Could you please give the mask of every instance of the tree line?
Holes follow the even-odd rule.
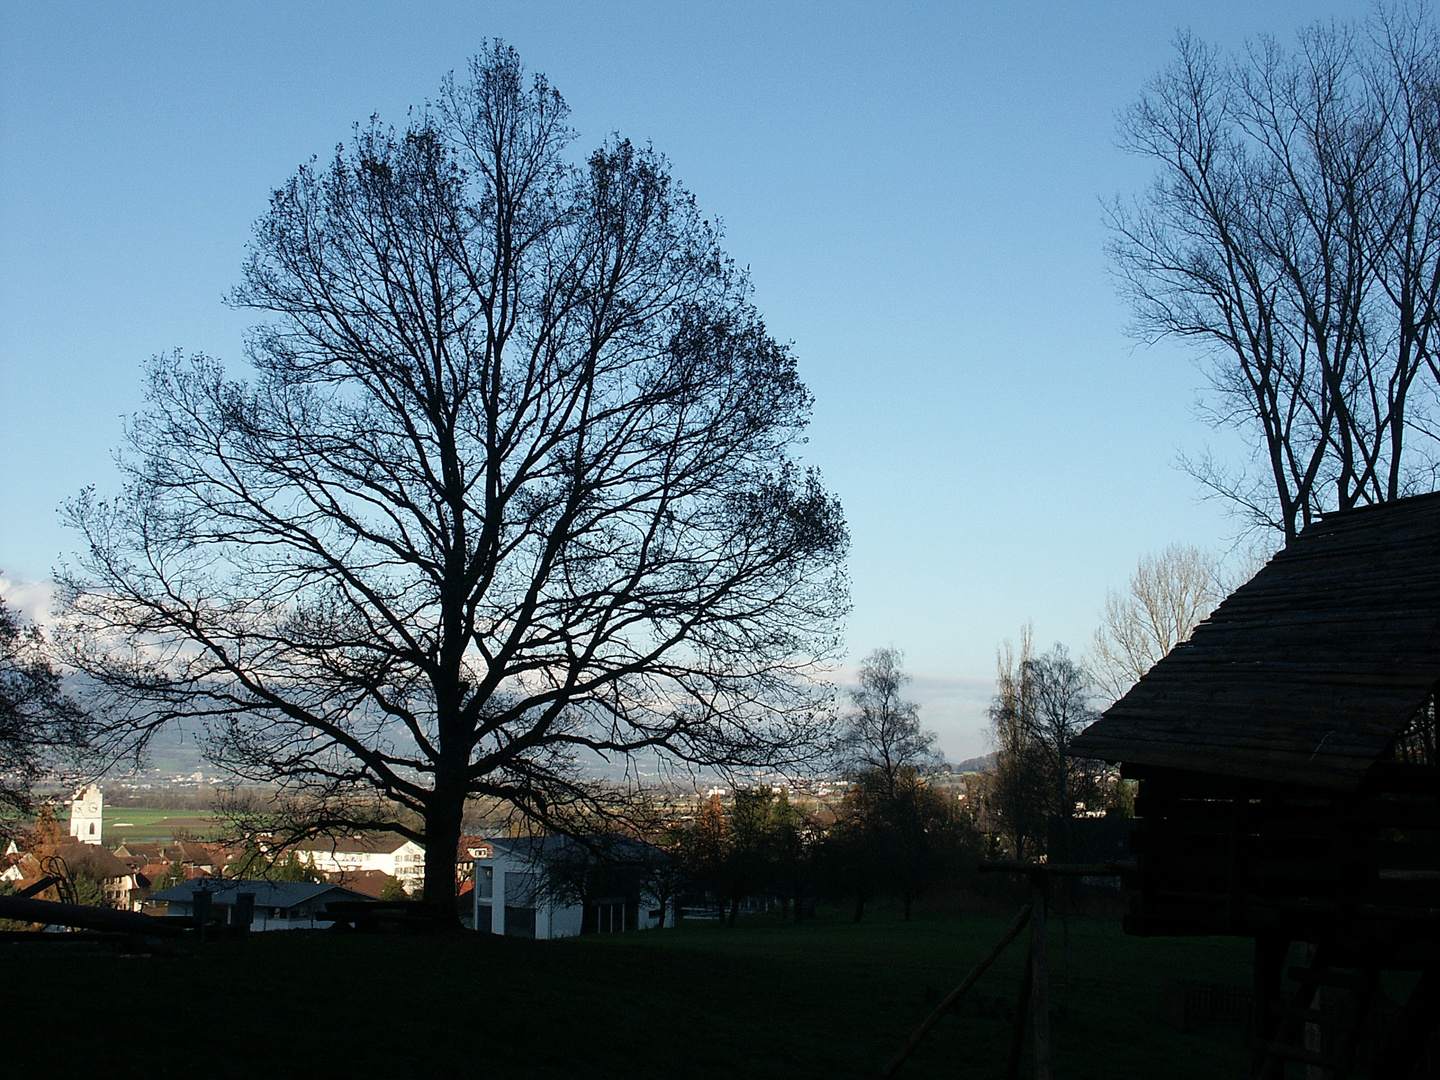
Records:
[[[1006,653],[990,713],[997,760],[992,772],[969,776],[963,786],[946,783],[934,733],[921,727],[917,705],[902,695],[907,679],[898,649],[876,649],[863,662],[836,744],[847,783],[839,799],[795,801],[788,790],[764,786],[736,791],[728,802],[715,793],[699,808],[692,823],[663,832],[659,841],[674,853],[685,888],[717,905],[731,926],[746,899],[762,896],[778,900],[786,917],[799,925],[816,899],[847,903],[859,922],[872,901],[889,898],[909,920],[917,900],[935,891],[965,884],[981,858],[1009,855],[1019,858],[1058,857],[1077,850],[1077,812],[1126,814],[1124,788],[1103,764],[1071,756],[1068,744],[1093,717],[1094,685],[1087,670],[1061,647],[1033,656],[1027,632],[1018,655]]]

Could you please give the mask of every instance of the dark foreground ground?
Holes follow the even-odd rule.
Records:
[[[3,1073],[9,1076],[139,1078],[369,1077],[744,1078],[873,1078],[932,1007],[925,998],[948,992],[1000,937],[1007,918],[932,914],[905,923],[883,911],[856,927],[836,911],[798,929],[759,917],[735,930],[701,922],[666,931],[538,942],[469,934],[450,938],[356,936],[322,932],[266,932],[242,941],[177,946],[156,957],[135,957],[92,946],[0,945],[0,1027],[6,1032]],[[1070,979],[1065,985],[1061,927],[1051,926],[1056,1075],[1064,1080],[1234,1077],[1246,1070],[1243,1026],[1214,1021],[1187,1035],[1168,1014],[1176,978],[1247,982],[1247,943],[1224,939],[1126,939],[1116,923],[1072,919]],[[903,1078],[1003,1077],[1013,1024],[1004,1014],[1015,998],[1024,953],[1023,936],[975,987],[980,1014],[946,1017],[899,1075]]]

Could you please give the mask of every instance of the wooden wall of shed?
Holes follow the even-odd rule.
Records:
[[[1396,949],[1413,940],[1440,942],[1440,772],[1433,766],[1386,764],[1356,793],[1338,793],[1156,770],[1141,775],[1136,807],[1137,821],[1131,844],[1137,867],[1125,880],[1131,900],[1125,929],[1136,934],[1221,934],[1311,941],[1342,939]]]

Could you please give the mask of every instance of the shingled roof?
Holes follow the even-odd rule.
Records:
[[[1133,765],[1166,767],[1223,776],[1353,790],[1396,735],[1425,703],[1440,679],[1440,493],[1436,493],[1328,515],[1308,527],[1200,625],[1076,740],[1075,753]]]

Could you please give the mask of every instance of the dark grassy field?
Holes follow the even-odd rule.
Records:
[[[352,936],[321,932],[280,932],[202,946],[186,944],[158,957],[130,957],[90,946],[0,945],[0,984],[10,1075],[80,1076],[101,1059],[110,1080],[132,1077],[449,1077],[786,1078],[875,1077],[909,1032],[930,1012],[926,988],[946,993],[999,938],[1007,918],[929,914],[907,924],[884,912],[856,927],[836,911],[821,918],[799,929],[759,917],[735,930],[693,922],[678,930],[539,942],[467,934],[454,938]],[[1175,977],[1245,982],[1247,944],[1230,940],[1142,940],[1123,937],[1115,923],[1071,920],[1071,979],[1064,985],[1060,927],[1050,937],[1057,984],[1052,999],[1065,1013],[1053,1024],[1057,1078],[1214,1078],[1245,1074],[1243,1031],[1221,1023],[1200,1034],[1183,1034],[1165,1017],[1164,985]],[[1012,1024],[1001,1017],[947,1016],[899,1075],[912,1078],[1003,1077]],[[976,988],[977,995],[1014,999],[1025,949],[1019,940]]]

